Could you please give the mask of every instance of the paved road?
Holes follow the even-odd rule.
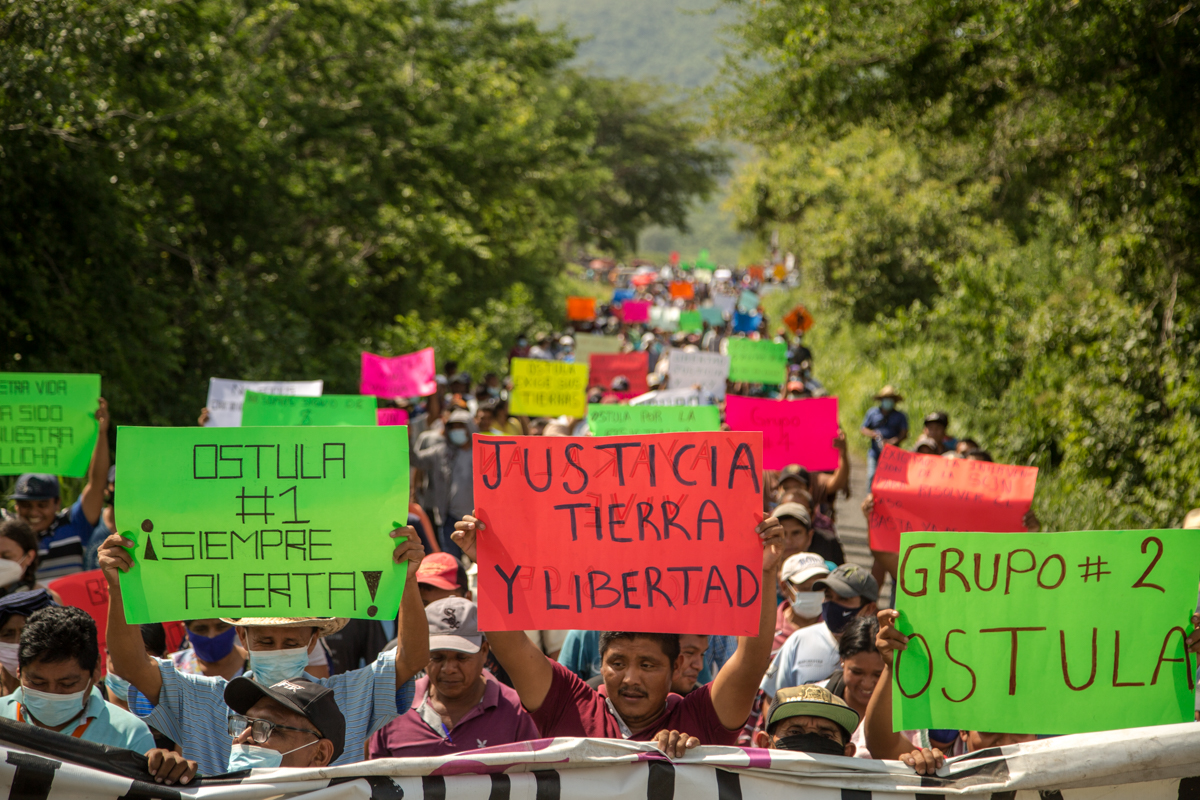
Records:
[[[869,550],[866,520],[861,510],[861,504],[866,495],[866,463],[865,456],[859,452],[851,451],[851,480],[852,494],[849,500],[839,496],[838,505],[838,531],[848,561],[868,568],[872,566],[873,560]]]

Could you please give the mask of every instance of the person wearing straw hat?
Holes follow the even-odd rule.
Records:
[[[867,486],[869,491],[872,484],[878,461],[885,444],[900,446],[907,437],[909,430],[908,420],[905,414],[895,407],[904,399],[901,394],[889,383],[874,397],[880,404],[868,410],[859,433],[872,440],[868,454]]]
[[[312,617],[288,618],[231,618],[222,620],[237,627],[239,640],[248,653],[249,674],[261,685],[271,686],[287,680],[303,679],[332,689],[346,723],[344,751],[332,761],[335,765],[362,761],[368,737],[411,704],[415,687],[412,679],[429,661],[429,632],[415,576],[425,551],[414,527],[393,529],[392,538],[403,538],[391,554],[395,563],[407,563],[407,578],[401,602],[399,647],[383,652],[368,666],[322,679],[306,674],[309,655],[321,638],[342,629],[349,621],[344,618]],[[185,757],[197,762],[201,773],[211,775],[223,773],[228,767],[232,745],[228,732],[228,717],[232,713],[223,696],[229,682],[223,678],[180,673],[171,660],[147,656],[138,626],[126,623],[118,574],[132,568],[131,541],[116,533],[100,547],[99,562],[109,586],[107,642],[114,669],[155,706],[145,721],[180,745]]]

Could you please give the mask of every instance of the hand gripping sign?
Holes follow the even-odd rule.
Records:
[[[1067,734],[1192,721],[1194,656],[1184,653],[1196,602],[1200,540],[1193,531],[1145,530],[1054,533],[906,533],[902,535],[896,601],[900,616],[896,628],[911,637],[894,664],[894,729],[952,728],[1015,733]]]
[[[476,514],[486,527],[478,537],[480,626],[488,630],[571,629],[738,635],[757,635],[762,595],[762,549],[754,528],[762,519],[761,434],[712,432],[605,437],[474,437]]]
[[[393,564],[391,531],[408,520],[408,428],[401,426],[347,426],[341,427],[203,428],[119,428],[122,491],[115,507],[121,535],[133,541],[133,567],[119,578],[129,623],[217,617],[279,617],[324,616],[395,619],[405,580],[405,565]]]

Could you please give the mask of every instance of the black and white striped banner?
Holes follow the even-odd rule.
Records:
[[[163,787],[146,779],[142,757],[0,720],[0,786],[8,787],[8,800],[269,800],[280,797],[307,800],[621,800],[795,800],[872,800],[921,800],[968,795],[1004,800],[1089,800],[1132,797],[1142,800],[1199,799],[1200,775],[1200,723],[1069,736],[971,754],[949,762],[942,776],[921,778],[899,763],[727,747],[703,747],[674,762],[643,744],[615,740],[553,739],[493,748],[438,759],[392,759],[314,770],[264,770],[203,779],[181,789]]]

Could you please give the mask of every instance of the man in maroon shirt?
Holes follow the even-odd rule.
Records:
[[[600,639],[602,686],[595,691],[565,667],[546,658],[521,631],[499,631],[486,634],[493,652],[512,678],[513,685],[544,737],[597,737],[651,741],[663,729],[695,736],[701,744],[733,745],[750,712],[759,682],[768,665],[774,632],[775,593],[763,591],[758,636],[739,637],[737,649],[710,684],[698,687],[684,698],[670,691],[671,679],[680,658],[679,635],[604,631]],[[763,546],[762,587],[775,587],[783,551],[783,529],[778,519],[767,518],[755,528]],[[453,539],[474,560],[477,534],[486,534],[486,527],[471,515],[456,524]]]

